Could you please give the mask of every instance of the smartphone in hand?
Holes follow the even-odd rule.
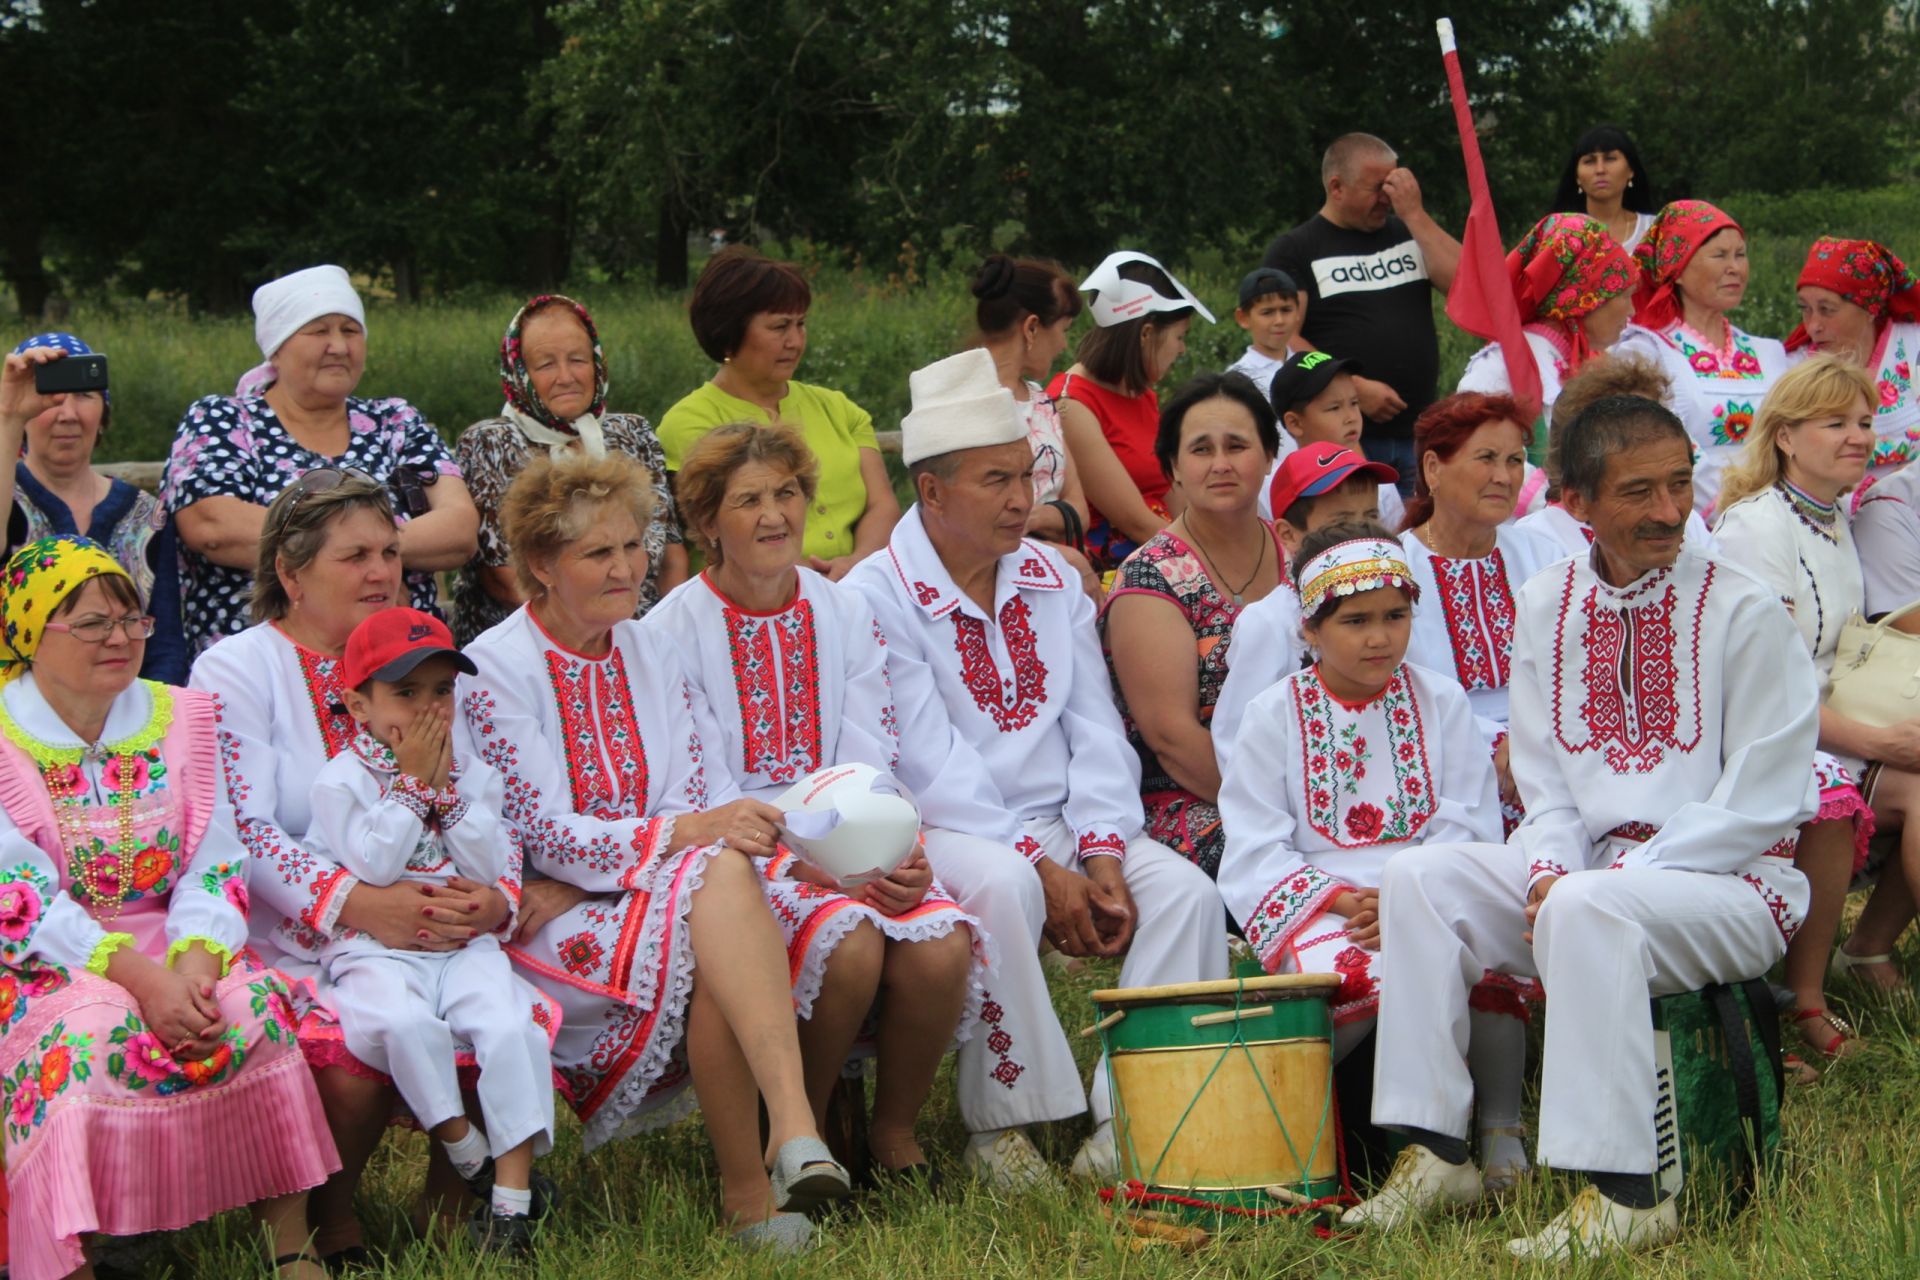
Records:
[[[35,365],[35,388],[38,393],[44,395],[87,392],[102,393],[108,389],[108,358],[102,354],[83,355],[69,355],[64,358]]]

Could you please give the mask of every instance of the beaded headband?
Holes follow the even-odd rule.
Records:
[[[1403,548],[1398,542],[1373,538],[1362,538],[1339,543],[1316,556],[1303,567],[1300,576],[1300,593],[1303,617],[1312,618],[1330,596],[1347,596],[1387,586],[1401,587],[1417,600],[1418,588],[1407,565]]]

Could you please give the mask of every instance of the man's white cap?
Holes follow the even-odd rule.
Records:
[[[1028,438],[1027,426],[1011,390],[1000,382],[994,358],[983,348],[973,348],[910,373],[911,410],[902,421],[902,460],[908,467],[922,459],[964,449],[1005,444]]]
[[[297,271],[260,286],[253,295],[256,341],[263,356],[270,359],[285,341],[314,319],[331,314],[348,315],[365,327],[364,307],[345,270],[337,265],[320,265]]]
[[[1099,327],[1110,327],[1131,321],[1149,313],[1191,308],[1213,324],[1216,318],[1182,282],[1151,256],[1135,251],[1122,250],[1111,254],[1079,285],[1080,290],[1097,292],[1089,309]],[[1179,298],[1169,298],[1159,293],[1152,285],[1122,277],[1118,268],[1131,263],[1144,263],[1162,271],[1179,294]]]

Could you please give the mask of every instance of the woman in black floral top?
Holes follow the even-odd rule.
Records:
[[[357,468],[392,490],[401,523],[400,545],[413,607],[439,613],[434,573],[464,565],[474,552],[477,517],[453,456],[424,415],[403,399],[370,400],[353,396],[365,367],[365,313],[343,269],[322,265],[264,284],[254,295],[257,340],[268,362],[245,375],[233,396],[210,395],[191,404],[179,424],[161,488],[161,501],[175,517],[183,556],[182,613],[189,643],[196,652],[247,626],[256,557],[268,504],[295,479],[316,468]]]
[[[502,415],[472,424],[457,441],[458,463],[480,515],[479,552],[455,577],[452,628],[462,646],[507,617],[523,602],[511,568],[499,513],[508,487],[539,449],[556,453],[578,449],[599,457],[609,451],[626,453],[642,464],[653,479],[654,512],[642,535],[648,568],[637,594],[636,618],[645,614],[661,596],[688,577],[689,564],[666,475],[663,450],[649,422],[638,414],[606,414],[607,369],[595,326],[584,305],[561,295],[541,295],[529,300],[511,320],[501,344]]]

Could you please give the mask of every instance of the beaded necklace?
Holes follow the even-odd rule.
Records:
[[[1810,530],[1830,543],[1838,543],[1836,531],[1839,517],[1839,503],[1823,504],[1782,476],[1778,481],[1778,486],[1799,521]]]
[[[171,725],[175,703],[170,689],[158,682],[145,681],[153,704],[148,722],[134,734],[116,743],[99,742],[83,746],[55,746],[41,741],[20,725],[0,698],[0,733],[33,760],[49,790],[71,880],[82,888],[89,903],[110,923],[118,918],[131,877],[132,860],[140,845],[134,834],[134,806],[137,790],[128,780],[135,776],[133,759],[157,746]],[[82,762],[101,762],[117,756],[122,787],[108,793],[114,797],[117,815],[115,843],[107,846],[88,834]]]

